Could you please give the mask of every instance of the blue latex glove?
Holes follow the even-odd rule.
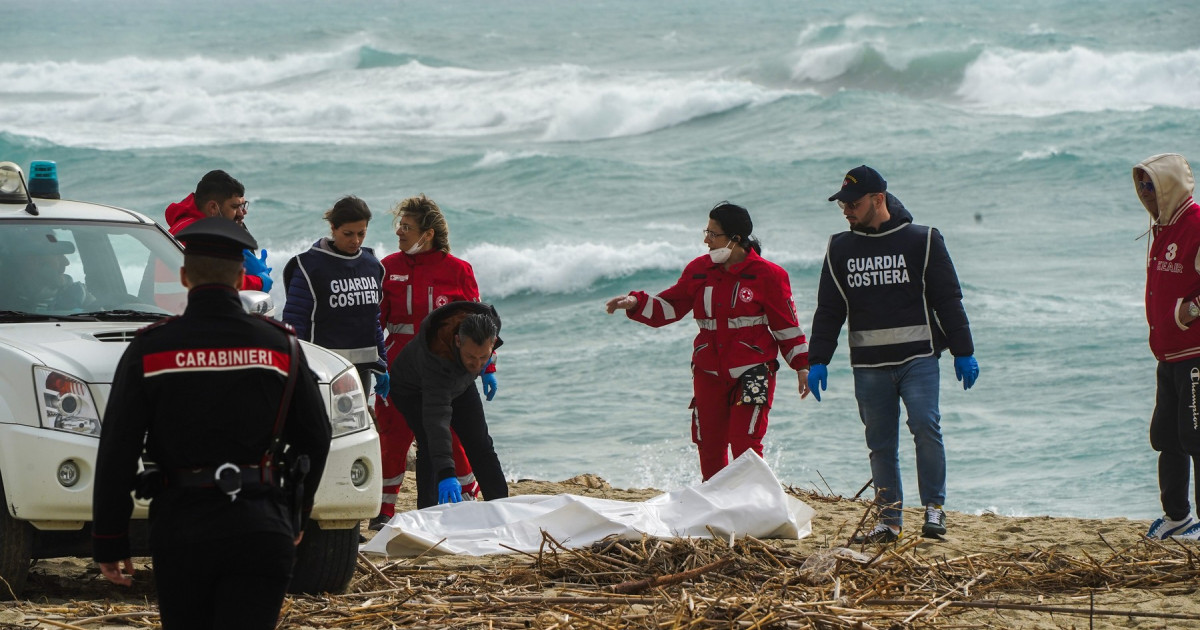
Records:
[[[490,373],[485,372],[482,376],[483,386],[483,390],[487,401],[492,401],[498,388],[498,383],[497,378],[494,372]]]
[[[821,398],[820,392],[826,390],[828,374],[827,366],[823,364],[814,364],[809,366],[809,372],[807,380],[809,389],[817,401],[820,402]]]
[[[438,504],[453,503],[462,502],[461,485],[456,477],[451,476],[441,480],[438,484]]]
[[[390,390],[390,375],[385,372],[374,372],[375,382],[374,391],[377,396],[381,398],[386,398]]]
[[[964,390],[969,390],[975,382],[979,373],[979,367],[976,359],[972,356],[967,356],[963,357],[954,357],[954,364],[956,379],[962,382]]]
[[[264,292],[269,292],[273,283],[270,274],[273,268],[266,266],[266,261],[268,254],[265,248],[261,251],[261,258],[255,255],[253,251],[248,249],[243,250],[244,262],[244,268],[247,275],[251,275],[259,277],[262,281]]]

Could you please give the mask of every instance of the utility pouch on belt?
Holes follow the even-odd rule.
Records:
[[[149,467],[139,472],[136,476],[134,487],[134,497],[140,500],[149,500],[158,495],[161,491],[167,487],[167,478],[161,469],[154,467]]]
[[[736,404],[741,405],[767,405],[768,399],[769,367],[765,364],[761,364],[749,369],[739,377],[741,392]]]

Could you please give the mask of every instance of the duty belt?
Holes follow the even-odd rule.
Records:
[[[215,467],[206,467],[187,469],[174,469],[169,476],[168,486],[180,488],[215,488],[229,496],[231,501],[235,501],[239,492],[245,487],[273,487],[275,483],[275,471],[271,468],[261,468],[258,464],[239,466],[228,462]]]

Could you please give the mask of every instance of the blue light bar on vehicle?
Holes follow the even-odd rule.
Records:
[[[52,199],[60,199],[59,184],[55,161],[37,160],[30,163],[30,175],[27,183],[30,196],[37,198]]]

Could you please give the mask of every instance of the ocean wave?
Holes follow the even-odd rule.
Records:
[[[546,157],[550,157],[550,154],[532,151],[518,151],[512,152],[500,150],[488,150],[474,165],[475,168],[484,169],[496,167],[510,162],[533,158]]]
[[[473,266],[479,285],[488,297],[502,298],[521,293],[567,294],[587,290],[600,281],[623,278],[645,271],[679,271],[702,251],[696,247],[685,247],[661,241],[639,241],[619,247],[596,243],[552,244],[534,248],[516,248],[487,243],[470,246],[459,255]]]
[[[517,248],[488,243],[474,245],[457,254],[472,264],[480,287],[488,297],[501,298],[524,293],[565,294],[592,290],[602,283],[650,273],[665,276],[662,282],[671,282],[691,260],[704,253],[705,249],[701,243],[689,246],[663,241],[638,241],[617,246],[591,242],[571,244],[551,244],[539,247]],[[771,252],[768,260],[787,267],[813,268],[821,265],[822,255],[779,250]],[[643,287],[649,291],[657,291],[669,286],[661,282],[655,286]]]
[[[320,53],[231,60],[203,57],[172,59],[121,58],[102,61],[0,63],[0,79],[9,95],[1,131],[42,137],[62,145],[117,149],[249,141],[363,143],[392,141],[399,136],[471,136],[520,133],[540,141],[584,141],[645,134],[718,113],[771,102],[792,94],[714,72],[678,72],[599,70],[568,64],[497,70],[478,70],[448,65],[359,43]]]
[[[1041,116],[1070,112],[1092,112],[1106,110],[1143,110],[1158,106],[1200,110],[1200,49],[1165,53],[1133,52],[1106,53],[1078,46],[1063,50],[1036,52],[1001,49],[987,50],[967,67],[962,84],[956,92],[967,104],[995,113]]]
[[[975,42],[951,43],[940,49],[897,45],[894,36],[860,32],[861,25],[854,28],[844,25],[811,26],[801,35],[801,43],[791,56],[790,77],[793,84],[829,90],[854,89],[900,93],[961,103],[990,113],[1042,116],[1070,112],[1092,112],[1106,110],[1143,110],[1158,106],[1200,110],[1200,49],[1172,52],[1103,52],[1080,46],[1049,50],[1023,50]],[[1030,36],[1043,37],[1054,32],[1032,25]]]

